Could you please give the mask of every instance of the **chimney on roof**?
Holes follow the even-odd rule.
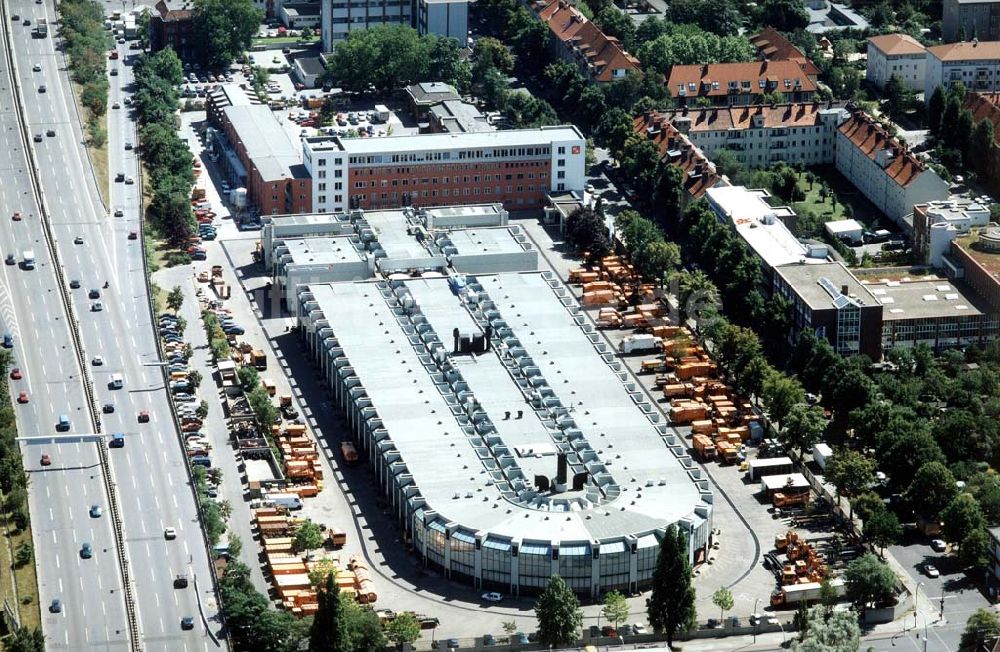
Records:
[[[849,288],[847,284],[845,284],[841,286],[841,294],[847,296],[849,293]]]

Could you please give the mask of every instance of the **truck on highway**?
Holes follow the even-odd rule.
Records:
[[[297,494],[291,493],[268,493],[263,497],[267,500],[271,501],[275,506],[284,508],[290,511],[302,509],[303,505],[301,498]]]
[[[37,17],[35,26],[32,31],[32,36],[35,38],[45,38],[48,34],[48,28],[47,19],[44,17]]]
[[[23,268],[27,270],[31,270],[35,268],[35,254],[33,250],[25,250],[22,255],[23,261]]]
[[[125,445],[125,440],[124,433],[118,432],[113,434],[109,443],[109,447],[114,448],[123,448]]]

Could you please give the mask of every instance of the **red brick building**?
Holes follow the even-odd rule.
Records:
[[[178,3],[173,1],[159,0],[150,14],[150,48],[153,53],[170,46],[183,61],[193,59],[195,52],[195,45],[193,37],[192,3],[187,1]]]
[[[277,121],[269,108],[262,105],[233,105],[213,113],[214,119],[226,138],[223,149],[227,149],[238,159],[238,163],[231,157],[223,157],[224,166],[230,179],[247,188],[248,208],[263,215],[312,212],[312,182],[301,158],[301,151]]]

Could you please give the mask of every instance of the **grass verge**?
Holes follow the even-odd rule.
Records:
[[[84,133],[87,148],[96,177],[97,187],[105,205],[109,204],[110,188],[108,154],[108,140],[105,136],[103,146],[97,147],[89,136]],[[73,81],[72,86],[81,115],[81,127],[86,133],[86,128],[92,117],[89,110],[81,102],[82,87]],[[106,122],[106,116],[100,119]]]
[[[2,559],[3,567],[12,571],[0,574],[0,587],[3,597],[12,607],[16,606],[22,627],[39,628],[41,616],[38,601],[38,588],[34,559],[20,565],[15,564],[14,553],[24,545],[32,546],[32,535],[30,526],[24,530],[17,530],[10,517],[6,515],[2,518],[3,535],[5,540],[4,545],[0,547],[0,559]]]

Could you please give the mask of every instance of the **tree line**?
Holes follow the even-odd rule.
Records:
[[[112,45],[111,39],[104,27],[104,15],[102,6],[93,0],[67,0],[58,4],[61,23],[60,34],[65,42],[65,51],[69,58],[72,80],[81,86],[80,101],[87,110],[86,130],[91,144],[98,148],[103,147],[108,139],[104,120],[107,110],[109,86],[106,64],[109,49]]]
[[[928,104],[928,129],[931,140],[937,148],[941,163],[953,174],[971,172],[987,177],[993,172],[992,168],[994,141],[994,124],[987,118],[983,118],[976,122],[972,112],[963,106],[966,91],[962,83],[945,90],[941,85],[934,90]]]
[[[194,182],[193,159],[189,146],[178,134],[177,113],[179,107],[178,86],[183,82],[183,71],[180,60],[170,47],[153,54],[145,54],[138,57],[133,68],[135,83],[133,99],[139,122],[140,154],[148,172],[147,177],[152,196],[147,209],[147,216],[155,229],[175,247],[183,247],[196,232],[196,223],[191,209],[190,196]]]

